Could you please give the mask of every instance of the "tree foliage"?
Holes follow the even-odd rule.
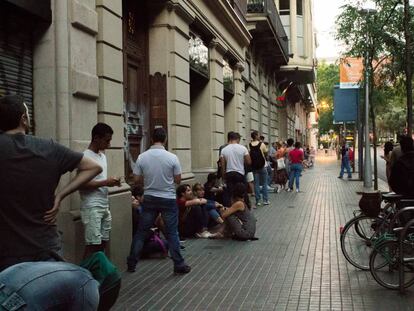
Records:
[[[332,64],[320,63],[317,68],[317,85],[318,101],[323,104],[319,110],[319,115],[318,126],[320,135],[327,134],[332,129],[338,132],[338,126],[333,124],[333,106],[334,88],[335,84],[339,84],[339,70],[337,65]]]

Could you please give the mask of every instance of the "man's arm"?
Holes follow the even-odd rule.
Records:
[[[68,195],[73,192],[79,189],[82,185],[86,183],[92,179],[97,175],[102,172],[102,169],[98,163],[87,157],[83,156],[77,167],[77,175],[65,186],[57,193],[55,195],[54,206],[46,212],[44,218],[45,222],[52,224],[56,222],[56,220],[60,205],[61,201]]]
[[[181,183],[181,174],[177,174],[179,175],[174,175],[174,183],[178,185]]]
[[[224,156],[221,155],[220,158],[220,168],[221,172],[220,172],[223,179],[224,179],[225,174],[226,170],[226,161],[224,157]]]
[[[134,184],[137,186],[142,186],[143,188],[144,184],[144,179],[143,175],[135,175],[134,173],[133,178]]]
[[[251,159],[250,155],[249,154],[245,154],[244,157],[244,163],[249,166],[250,166],[252,162]]]
[[[80,189],[87,190],[91,190],[106,186],[107,187],[121,186],[120,185],[120,178],[113,177],[109,177],[108,179],[96,181],[92,180],[85,184],[80,187]]]

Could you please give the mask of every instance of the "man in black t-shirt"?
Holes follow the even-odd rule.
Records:
[[[42,139],[25,134],[30,125],[30,121],[27,107],[22,98],[16,95],[9,95],[0,98],[0,238],[0,271],[4,270],[10,283],[4,284],[8,289],[3,296],[0,291],[0,302],[13,291],[14,282],[23,282],[10,277],[11,269],[17,264],[26,262],[47,261],[52,261],[56,258],[56,254],[60,249],[56,225],[56,220],[61,201],[68,195],[90,180],[102,170],[97,163],[51,140]],[[55,193],[61,176],[67,172],[77,169],[77,175],[65,186]],[[21,297],[29,307],[34,303],[34,297]],[[1,278],[3,271],[0,275],[0,283],[6,283]],[[72,273],[78,273],[71,267]],[[74,277],[71,282],[78,282]],[[50,294],[54,295],[48,287]],[[35,304],[41,308],[41,304]],[[48,284],[53,286],[58,284]],[[62,293],[68,295],[72,293]]]

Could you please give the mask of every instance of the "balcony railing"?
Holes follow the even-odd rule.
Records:
[[[287,56],[289,52],[288,42],[288,38],[282,23],[274,1],[275,0],[247,0],[247,14],[266,14],[270,20],[274,31],[278,35],[278,40],[282,49],[282,52]]]

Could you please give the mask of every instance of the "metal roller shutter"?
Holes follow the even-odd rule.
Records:
[[[23,97],[28,106],[32,125],[30,132],[34,132],[33,105],[33,83],[32,79],[33,75],[33,41],[30,27],[25,26],[24,21],[17,16],[12,16],[15,14],[6,14],[5,10],[0,16],[0,95],[13,94],[19,94]]]

